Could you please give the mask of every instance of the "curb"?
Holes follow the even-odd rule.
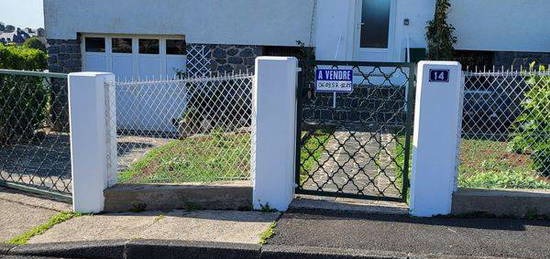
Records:
[[[274,245],[265,245],[212,242],[188,241],[144,240],[113,240],[111,241],[94,241],[63,243],[35,244],[18,246],[0,244],[0,256],[27,256],[73,258],[105,258],[114,259],[123,258],[127,259],[158,258],[166,259],[185,258],[201,259],[214,258],[272,259],[277,258],[326,259],[324,258],[349,259],[418,259],[435,258],[454,259],[473,258],[469,256],[438,255],[434,254],[426,255],[416,255],[399,252],[373,251],[369,250],[317,247]],[[488,259],[497,257],[474,257]]]
[[[110,258],[114,259],[123,257],[125,249],[125,246],[128,241],[114,240],[116,241],[104,241],[82,242],[58,243],[38,244],[34,244],[17,246],[8,251],[5,255],[30,256],[44,256],[70,258]]]
[[[4,243],[0,243],[0,255],[5,255],[9,253],[9,251],[15,247],[15,245],[6,244]]]
[[[408,259],[408,253],[375,251],[356,249],[345,249],[337,248],[315,247],[297,246],[275,245],[266,245],[262,247],[261,258],[271,259],[274,258],[299,258],[304,259],[331,258],[344,259],[350,258],[358,259],[356,258],[373,259]]]
[[[125,258],[131,259],[166,258],[191,258],[195,259],[222,258],[259,258],[261,251],[261,246],[252,244],[223,243],[211,242],[177,241],[147,240],[136,240],[128,243],[125,252]]]

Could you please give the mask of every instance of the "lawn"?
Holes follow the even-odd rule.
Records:
[[[469,188],[500,188],[523,189],[550,189],[550,181],[537,177],[537,173],[531,169],[531,160],[529,155],[512,153],[507,151],[508,143],[490,140],[468,139],[463,139],[461,146],[461,163],[459,169],[459,186]]]
[[[151,150],[146,153],[144,157],[132,164],[129,169],[120,173],[119,178],[119,183],[134,184],[157,183],[211,182],[221,180],[230,180],[247,179],[250,174],[250,134],[230,134],[214,133],[208,136],[196,136],[179,140],[174,140],[160,147]]]
[[[470,188],[485,188],[494,189],[498,188],[513,189],[550,189],[550,180],[539,177],[531,168],[531,160],[529,155],[512,153],[507,151],[508,142],[502,142],[489,140],[473,139],[462,139],[460,151],[460,162],[458,183],[459,187]],[[403,151],[403,147],[397,145],[395,151],[399,167],[403,167],[404,158]],[[402,184],[401,177],[398,177],[396,184]]]

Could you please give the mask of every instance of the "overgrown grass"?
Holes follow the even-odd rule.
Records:
[[[326,145],[334,131],[327,129],[321,129],[314,131],[312,135],[309,132],[305,131],[302,132],[302,138],[306,138],[306,140],[300,151],[301,164],[300,171],[300,180],[302,184],[308,177],[308,173],[312,173],[318,166],[317,161],[321,163],[320,159],[323,152],[326,152]]]
[[[469,139],[463,139],[461,147],[461,163],[459,169],[459,186],[467,188],[499,188],[522,189],[550,189],[550,182],[548,182],[536,177],[536,172],[531,169],[532,161],[528,155],[524,154],[518,154],[507,151],[507,142],[502,142],[489,140]]]
[[[45,223],[34,228],[27,232],[15,237],[5,243],[15,245],[22,245],[26,244],[32,237],[43,234],[46,231],[56,225],[76,217],[81,216],[81,214],[70,212],[62,212],[53,216]]]
[[[262,233],[261,232],[259,244],[262,245],[263,245],[267,244],[268,240],[272,238],[275,234],[275,229],[277,225],[276,221],[275,223],[274,221],[269,227],[267,230]]]
[[[210,182],[218,180],[237,179],[249,177],[250,161],[250,134],[231,134],[215,133],[209,136],[200,136],[172,141],[167,144],[157,148],[153,149],[146,153],[144,157],[131,165],[129,169],[119,174],[119,183],[143,184],[146,183],[171,183],[194,182]]]
[[[531,169],[531,160],[528,155],[512,153],[507,151],[507,142],[477,139],[463,139],[461,145],[460,161],[458,185],[465,188],[480,188],[495,189],[499,188],[512,189],[550,189],[550,182],[536,176],[536,172]],[[396,145],[396,160],[401,168],[403,167],[404,158],[403,147]],[[402,177],[398,176],[396,183],[402,184]],[[399,142],[404,144],[404,137],[403,140]]]

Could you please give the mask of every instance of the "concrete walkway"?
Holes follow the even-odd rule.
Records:
[[[0,209],[1,213],[0,222],[0,243],[7,241],[30,230],[36,226],[40,225],[48,221],[49,218],[62,211],[66,211],[70,210],[70,205],[65,203],[58,202],[25,194],[6,188],[0,187]]]
[[[396,180],[395,163],[391,160],[390,155],[395,159],[398,154],[392,154],[395,150],[395,141],[390,134],[383,134],[371,132],[355,132],[352,134],[347,131],[336,131],[324,148],[324,151],[319,159],[322,168],[316,168],[307,173],[313,174],[312,178],[308,179],[304,184],[303,188],[307,190],[320,190],[330,192],[338,192],[376,196],[393,197],[400,198],[400,186],[396,186],[395,182]]]
[[[267,243],[273,245],[282,245],[346,249],[361,249],[375,251],[392,251],[398,253],[433,255],[432,258],[444,255],[463,256],[467,258],[479,256],[511,257],[518,258],[550,258],[550,220],[533,220],[477,218],[414,218],[404,215],[369,214],[346,212],[331,212],[315,210],[297,210],[293,212],[285,213],[278,222],[274,238]]]
[[[278,217],[279,213],[267,213],[247,211],[190,211],[176,210],[168,212],[155,211],[138,213],[121,213],[83,216],[58,224],[43,234],[32,238],[29,242],[31,244],[90,241],[125,240],[164,240],[197,241],[256,244],[260,241],[260,236]]]

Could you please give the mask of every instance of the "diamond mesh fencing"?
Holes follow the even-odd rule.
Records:
[[[70,196],[71,190],[70,138],[68,112],[67,75],[62,74],[0,70],[0,183],[3,184],[66,197]]]
[[[462,132],[462,140],[460,151],[459,186],[475,188],[521,188],[550,189],[550,73],[546,71],[532,71],[523,71],[465,72],[465,83],[464,110]]]
[[[348,94],[315,93],[314,88],[313,70],[305,69],[302,97],[299,103],[298,122],[300,126],[298,144],[299,149],[297,175],[297,193],[358,198],[366,198],[392,200],[401,200],[407,195],[411,126],[414,85],[414,70],[412,65],[398,63],[328,62],[318,61],[316,69],[353,69],[353,92]]]
[[[164,80],[115,82],[116,100],[116,114],[118,158],[118,182],[132,184],[161,183],[206,182],[233,180],[247,180],[250,176],[252,105],[253,75],[227,75],[216,77]]]

